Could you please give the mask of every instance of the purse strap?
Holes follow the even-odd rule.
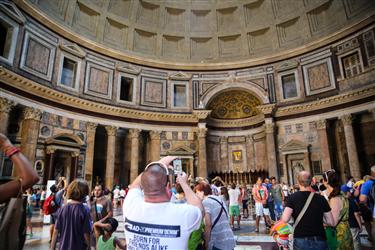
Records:
[[[207,197],[219,203],[221,207],[220,213],[219,214],[215,220],[211,228],[211,231],[217,223],[222,214],[223,210],[225,212],[227,219],[228,217],[228,215],[222,203],[217,200],[216,199],[212,197]]]
[[[293,226],[294,228],[295,230],[297,226],[304,215],[311,202],[314,195],[314,194],[315,193],[311,192],[302,210],[298,216]]]

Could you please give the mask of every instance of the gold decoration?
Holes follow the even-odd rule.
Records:
[[[242,150],[234,150],[236,151],[232,151],[233,162],[241,162],[242,160]]]
[[[208,106],[212,111],[211,115],[213,118],[224,119],[237,119],[246,118],[250,117],[255,116],[260,113],[257,107],[261,103],[256,97],[249,93],[244,91],[235,90],[231,90],[220,94],[212,100]]]

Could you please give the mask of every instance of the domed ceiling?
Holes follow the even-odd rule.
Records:
[[[221,93],[217,96],[209,103],[208,108],[212,110],[211,117],[219,119],[234,119],[247,118],[259,114],[259,110],[256,107],[262,103],[256,98],[256,97],[249,93],[244,91],[236,90],[232,90]]]
[[[72,40],[87,47],[95,48],[105,54],[145,65],[165,67],[174,65],[199,68],[202,63],[206,66],[220,64],[221,68],[237,67],[243,64],[263,63],[267,60],[276,60],[311,50],[347,35],[348,29],[354,25],[374,14],[375,1],[370,0],[180,0],[26,0],[15,0],[17,4],[35,18]]]

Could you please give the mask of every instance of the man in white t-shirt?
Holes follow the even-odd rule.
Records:
[[[187,203],[170,203],[171,193],[168,187],[168,168],[173,169],[171,162],[176,158],[168,156],[157,162],[153,162],[147,165],[143,173],[138,176],[131,185],[124,202],[123,213],[125,224],[125,234],[128,250],[145,249],[187,249],[189,237],[192,231],[197,230],[200,226],[204,209],[201,201],[194,193],[191,189],[187,181],[187,177],[185,173],[178,175],[176,180],[181,186],[185,194]]]
[[[241,203],[241,194],[240,190],[236,188],[236,184],[234,183],[231,184],[231,188],[228,192],[229,196],[229,205],[230,223],[233,230],[234,228],[234,217],[237,217],[238,227],[239,229],[240,227],[240,218],[241,220],[239,204]]]

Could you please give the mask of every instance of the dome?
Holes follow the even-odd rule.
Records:
[[[374,13],[375,2],[368,0],[357,1],[347,0],[300,0],[192,0],[180,1],[174,0],[138,1],[122,0],[96,1],[82,0],[27,0],[18,2],[19,6],[50,28],[78,43],[107,55],[139,64],[165,68],[192,69],[218,69],[243,67],[275,61],[297,55],[316,48],[347,35],[350,29]]]

